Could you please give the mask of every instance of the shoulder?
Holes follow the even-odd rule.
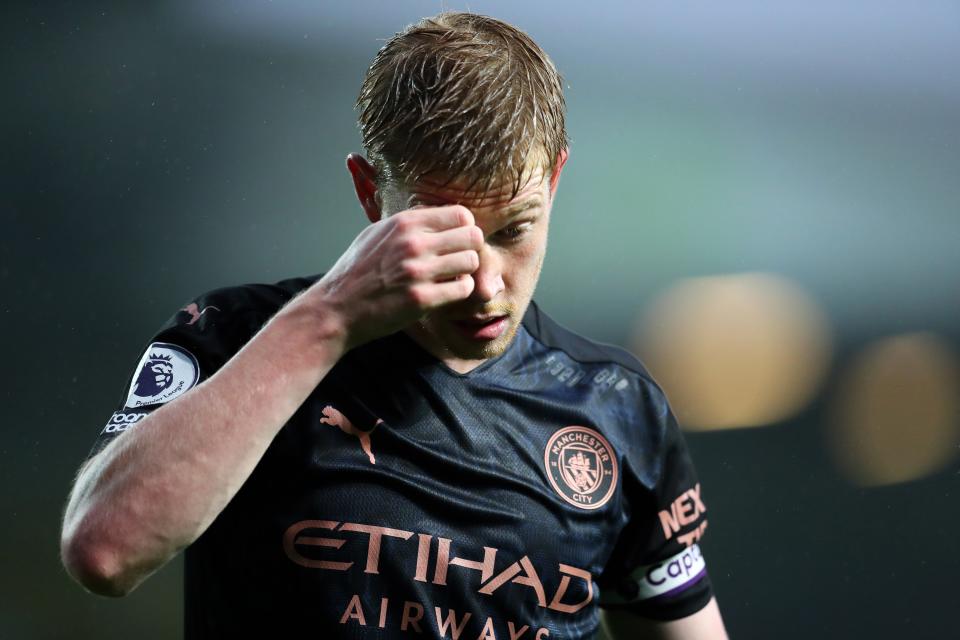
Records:
[[[638,358],[623,348],[589,339],[564,327],[552,319],[531,301],[531,306],[524,318],[524,326],[531,337],[553,353],[545,357],[547,362],[555,361],[560,366],[569,366],[574,371],[564,384],[574,384],[585,393],[584,401],[593,413],[596,420],[615,427],[611,434],[615,444],[619,443],[626,447],[628,458],[638,462],[638,473],[646,485],[652,485],[661,472],[660,460],[665,447],[669,445],[673,428],[672,413],[665,393]],[[564,372],[555,373],[552,369],[551,374],[560,377]]]
[[[153,340],[172,342],[202,351],[217,352],[226,357],[241,346],[288,301],[322,277],[322,274],[284,279],[274,283],[252,283],[216,288],[200,294],[184,304],[171,315],[156,334]]]
[[[639,359],[627,350],[617,346],[593,340],[568,329],[547,315],[535,302],[531,302],[523,321],[524,326],[533,338],[549,349],[562,351],[573,361],[584,366],[595,365],[599,366],[606,365],[616,371],[618,377],[631,378],[639,382],[641,387],[649,388],[658,395],[662,395],[662,390]],[[611,379],[613,386],[617,385],[617,379]]]
[[[189,321],[190,317],[199,317],[195,314],[204,314],[206,309],[216,310],[223,314],[240,314],[271,315],[299,293],[321,278],[323,274],[287,278],[273,283],[249,283],[216,288],[203,293],[179,310]]]

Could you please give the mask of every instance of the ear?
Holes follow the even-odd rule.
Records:
[[[346,166],[352,177],[358,199],[367,217],[371,223],[379,221],[382,216],[381,206],[377,197],[377,170],[361,154],[351,153],[346,157]]]
[[[566,147],[559,152],[551,177],[550,184],[550,196],[552,200],[557,188],[561,172],[569,156],[569,147]]]

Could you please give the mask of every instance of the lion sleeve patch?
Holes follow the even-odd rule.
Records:
[[[164,404],[178,397],[197,384],[199,377],[199,367],[197,359],[189,351],[177,345],[161,342],[154,342],[147,348],[138,365],[125,401],[125,408],[132,409],[153,405]]]

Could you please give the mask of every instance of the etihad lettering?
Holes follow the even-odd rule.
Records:
[[[446,578],[449,565],[455,565],[476,570],[481,572],[481,583],[489,580],[493,572],[497,550],[490,547],[484,547],[484,561],[473,561],[457,557],[449,559],[451,539],[440,537],[438,541],[437,558],[433,584],[446,585]]]
[[[534,633],[528,624],[519,625],[510,619],[503,624],[489,615],[480,623],[480,618],[475,618],[473,612],[458,613],[455,609],[443,609],[437,606],[433,607],[433,616],[426,615],[427,605],[419,602],[406,600],[391,608],[389,598],[383,596],[380,600],[380,607],[377,627],[384,630],[389,624],[398,625],[401,631],[411,631],[421,635],[425,633],[424,627],[431,626],[437,633],[439,638],[454,640],[495,640],[499,638],[513,640],[543,640],[550,637],[549,629],[544,627],[537,628]],[[364,627],[368,626],[368,618],[360,594],[354,594],[347,603],[339,620],[340,624]],[[473,618],[481,627],[478,635],[463,635],[468,623]],[[393,612],[388,616],[388,609]]]
[[[661,510],[658,515],[663,529],[665,539],[668,540],[683,527],[693,523],[707,510],[700,496],[700,485],[698,482],[693,488],[684,492],[672,502],[669,510]],[[696,529],[697,535],[692,539],[688,533],[677,538],[688,546],[698,539],[705,528],[705,522]]]
[[[403,531],[396,529],[371,525],[367,525],[352,523],[344,523],[339,530],[344,531],[354,531],[368,534],[369,538],[367,560],[365,569],[365,573],[374,574],[378,574],[379,561],[382,537],[385,536],[396,537],[405,540],[411,538],[412,532]]]
[[[298,544],[339,549],[346,541],[342,539],[321,538],[313,536],[299,536],[298,534],[305,529],[318,528],[333,530],[338,526],[338,522],[322,520],[305,520],[297,523],[288,528],[284,535],[283,546],[287,556],[294,562],[304,567],[345,571],[352,566],[354,562],[336,562],[324,560],[318,560],[301,555],[295,545]]]
[[[574,613],[589,603],[593,596],[593,592],[591,575],[584,570],[561,563],[559,569],[564,575],[551,603],[549,608],[568,613]],[[583,601],[574,605],[566,604],[561,602],[562,597],[564,596],[571,581],[569,576],[579,577],[587,582],[588,589],[588,593]]]
[[[509,581],[510,582],[529,587],[535,592],[539,607],[546,607],[546,598],[542,583],[535,569],[526,555],[520,561],[512,564],[491,581],[480,588],[479,592],[489,595]],[[522,571],[524,575],[518,575]]]
[[[431,584],[445,586],[452,566],[475,572],[479,577],[477,592],[486,595],[491,595],[508,583],[527,586],[540,607],[570,614],[577,612],[592,601],[594,594],[592,575],[588,571],[559,562],[557,568],[559,584],[549,599],[540,574],[526,555],[495,574],[495,564],[499,549],[484,546],[481,560],[455,555],[451,552],[452,539],[437,537],[434,545],[434,535],[419,533],[417,537],[417,552],[412,579],[421,582],[428,582],[428,568],[432,548],[435,564]],[[325,520],[303,520],[293,524],[285,531],[282,543],[285,554],[295,564],[308,568],[341,571],[350,570],[356,562],[327,558],[319,549],[339,551],[347,542],[347,538],[316,535],[318,530],[367,534],[365,573],[378,575],[382,544],[384,536],[406,541],[413,537],[414,532],[373,525]],[[568,602],[567,593],[575,579],[585,586],[586,594],[580,602]],[[356,609],[348,607],[343,620],[359,619]],[[413,625],[421,619],[410,614],[409,624]]]

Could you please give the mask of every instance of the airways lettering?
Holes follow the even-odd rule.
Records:
[[[433,636],[445,639],[459,640],[471,618],[480,624],[480,617],[474,618],[472,611],[465,612],[457,623],[457,611],[449,608],[445,615],[439,606],[435,606],[436,630],[439,635]],[[432,627],[433,616],[425,615],[425,604],[413,601],[403,601],[399,625],[400,630],[406,632],[409,628],[419,635],[424,633],[420,623]],[[339,620],[339,624],[363,627],[374,624],[372,615],[368,623],[363,600],[359,594],[355,594],[349,600]],[[507,620],[506,625],[510,640],[544,640],[550,637],[550,630],[545,627],[537,628],[533,635],[527,635],[527,631],[532,631],[530,625],[524,624],[518,628],[514,621]],[[390,597],[380,597],[379,619],[377,625],[381,629],[386,628],[389,623],[396,625],[397,612],[393,610],[393,615],[388,617],[388,608],[397,609],[399,605],[391,606]],[[502,620],[487,616],[476,640],[496,640],[497,636],[495,626],[502,626]],[[501,627],[500,638],[505,637]],[[469,638],[475,637],[470,633]]]

